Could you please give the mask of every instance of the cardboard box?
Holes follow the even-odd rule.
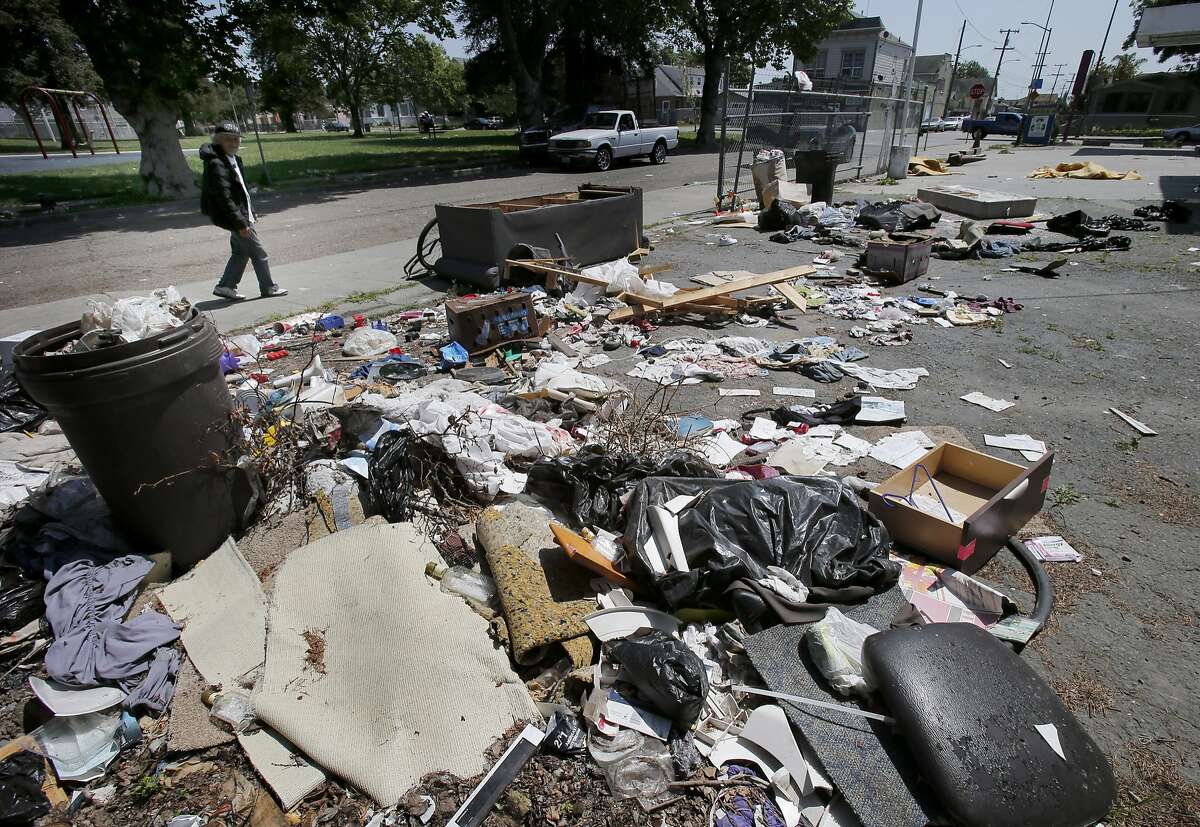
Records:
[[[519,291],[514,291],[505,294],[477,296],[448,299],[445,304],[450,339],[459,343],[472,355],[491,349],[506,342],[541,338],[542,333],[530,293]]]
[[[869,510],[885,524],[894,541],[918,553],[972,574],[993,557],[1043,506],[1054,455],[1050,450],[1028,469],[955,444],[941,443],[920,459],[883,482],[870,493]],[[916,508],[907,498],[921,505]]]
[[[925,274],[928,269],[933,240],[916,236],[894,235],[888,240],[871,240],[867,241],[865,268],[871,275],[880,277],[892,283],[905,283]]]

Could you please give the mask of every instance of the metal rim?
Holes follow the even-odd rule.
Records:
[[[656,164],[661,164],[665,161],[667,153],[666,147],[664,143],[660,142],[655,145],[653,152],[653,159]]]
[[[607,170],[611,164],[611,151],[604,148],[602,148],[597,152],[596,161],[597,168],[601,171]]]

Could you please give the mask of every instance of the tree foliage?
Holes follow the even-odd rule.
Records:
[[[262,107],[277,113],[286,132],[296,132],[295,118],[299,112],[325,110],[326,103],[321,81],[306,53],[307,37],[293,14],[268,8],[248,27],[247,34],[251,42],[250,55],[257,67],[259,75],[258,89]]]
[[[1154,47],[1153,51],[1161,63],[1176,57],[1181,59],[1183,69],[1189,71],[1200,70],[1200,45]],[[1131,4],[1134,14],[1134,24],[1133,29],[1123,43],[1123,49],[1130,49],[1135,46],[1136,32],[1141,22],[1143,12],[1146,8],[1150,8],[1177,5],[1187,2],[1195,2],[1195,0],[1131,0]]]
[[[701,119],[697,134],[697,145],[711,144],[715,137],[720,80],[726,59],[737,60],[747,58],[752,65],[771,64],[782,67],[789,53],[807,54],[838,24],[853,17],[852,0],[831,0],[821,3],[794,3],[787,0],[665,0],[665,12],[673,43],[677,48],[693,50],[702,53],[705,79],[701,101]]]
[[[1119,54],[1111,60],[1102,60],[1097,63],[1092,76],[1094,83],[1105,84],[1132,79],[1140,73],[1142,65],[1147,62],[1145,58],[1141,58],[1129,52]]]
[[[956,78],[990,78],[992,73],[978,61],[972,60],[961,61],[957,67]]]
[[[0,51],[0,101],[15,108],[22,90],[32,85],[88,91],[103,95],[102,83],[77,37],[59,14],[56,0],[6,0],[0,7],[0,42],[5,45]]]
[[[463,63],[450,58],[441,45],[419,34],[410,41],[399,41],[387,50],[371,91],[374,96],[382,101],[398,102],[410,96],[417,107],[440,113],[462,111],[467,105]]]
[[[178,144],[176,121],[185,107],[187,95],[197,92],[204,77],[233,80],[242,75],[238,51],[243,42],[230,18],[212,15],[202,0],[158,0],[151,11],[131,0],[60,0],[61,18],[77,35],[114,106],[128,119],[138,136],[141,149],[139,174],[147,191],[152,195],[179,196],[195,192],[195,180]]]

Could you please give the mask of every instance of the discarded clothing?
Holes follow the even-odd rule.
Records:
[[[909,160],[907,171],[909,175],[916,176],[935,176],[952,174],[945,162],[930,158],[920,157],[914,157]]]
[[[52,678],[66,685],[83,688],[115,683],[128,693],[125,706],[139,705],[156,712],[164,710],[174,692],[174,680],[179,664],[178,657],[159,659],[157,650],[178,638],[182,628],[159,612],[148,611],[126,622],[122,620],[136,596],[137,587],[154,563],[145,557],[126,555],[101,566],[87,559],[69,563],[58,570],[47,584],[45,595],[46,615],[56,639],[46,654],[45,667]]]
[[[1093,162],[1063,162],[1053,167],[1045,166],[1036,169],[1026,177],[1031,178],[1065,178],[1103,180],[1143,180],[1142,176],[1135,170],[1121,172],[1109,170],[1102,166]]]
[[[1126,251],[1132,246],[1132,240],[1129,236],[1111,235],[1104,238],[1093,237],[1082,239],[1076,242],[1050,242],[1037,238],[1029,239],[1022,244],[1022,251],[1073,252]]]
[[[771,241],[779,243],[789,243],[803,239],[807,240],[815,238],[816,231],[811,228],[798,225],[794,225],[784,230],[772,234],[769,238]]]
[[[984,259],[993,259],[1010,257],[1021,251],[1021,246],[1013,242],[995,239],[983,238],[977,244],[971,253],[971,258]]]
[[[884,229],[890,233],[930,228],[940,220],[941,214],[933,205],[920,201],[888,201],[865,206],[859,213],[857,221],[858,225],[870,229]]]
[[[782,476],[763,481],[711,480],[650,478],[638,485],[630,499],[624,544],[638,576],[650,584],[674,610],[684,606],[728,607],[727,588],[739,579],[761,580],[770,576],[768,566],[779,566],[810,587],[826,587],[833,595],[849,587],[867,586],[876,591],[888,588],[897,581],[901,566],[887,559],[891,540],[882,524],[859,506],[857,496],[837,480],[820,477]],[[648,516],[649,508],[684,494],[700,497],[679,514],[678,527],[690,571],[672,571],[656,577],[643,549],[653,534]]]
[[[859,394],[850,398],[812,408],[803,408],[799,406],[777,408],[771,415],[775,422],[783,427],[799,422],[809,425],[834,424],[840,425],[853,424],[861,410],[862,398]]]
[[[1054,216],[1045,222],[1048,230],[1079,238],[1096,237],[1104,237],[1108,235],[1111,229],[1104,219],[1097,220],[1088,215],[1081,210],[1076,210],[1063,214]]]

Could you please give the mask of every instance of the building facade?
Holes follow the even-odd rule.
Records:
[[[945,110],[951,86],[953,66],[953,55],[943,54],[916,56],[914,66],[914,82],[925,86],[927,90],[925,118],[941,117]]]
[[[1145,128],[1149,132],[1167,128],[1192,125],[1200,122],[1200,72],[1154,72],[1092,89],[1088,96],[1087,113],[1082,129],[1085,134],[1110,129],[1134,129]]]
[[[795,58],[793,70],[804,70],[814,82],[815,88],[892,97],[898,96],[904,85],[908,63],[913,57],[913,48],[885,27],[880,17],[857,17],[838,26],[817,44],[815,52],[806,59]]]

